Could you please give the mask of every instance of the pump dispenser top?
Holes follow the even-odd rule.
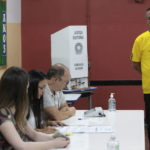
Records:
[[[116,93],[111,93],[110,96],[112,98],[114,98],[114,94]]]

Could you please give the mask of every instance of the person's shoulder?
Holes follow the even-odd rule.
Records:
[[[46,84],[45,89],[45,90],[49,90],[48,84]]]
[[[4,108],[0,108],[0,124],[7,120],[11,120],[12,116],[9,110],[10,109]]]
[[[150,31],[146,31],[142,33],[135,39],[138,40],[139,40],[147,38],[150,36]]]
[[[5,108],[0,108],[0,115],[2,115],[6,116],[10,115],[10,113],[9,109]]]
[[[44,94],[48,94],[49,93],[50,95],[51,91],[48,85],[49,84],[46,84],[45,89],[45,90]]]

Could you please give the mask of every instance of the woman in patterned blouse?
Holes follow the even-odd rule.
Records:
[[[28,85],[28,76],[27,72],[23,69],[16,67],[9,67],[4,73],[0,81],[0,150],[47,150],[53,148],[59,148],[66,147],[69,143],[71,141],[64,139],[66,138],[58,138],[54,139],[50,136],[43,133],[37,132],[31,128],[26,119],[26,115],[28,110],[28,101],[27,97]],[[27,137],[33,141],[29,142],[27,141]]]

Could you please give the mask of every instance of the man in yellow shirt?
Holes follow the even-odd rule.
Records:
[[[145,106],[146,116],[146,120],[145,120],[147,124],[148,132],[149,142],[150,140],[150,30],[148,30],[137,37],[135,41],[132,49],[132,53],[131,58],[133,66],[135,70],[142,74],[142,87],[144,95]],[[146,19],[148,23],[148,24],[150,28],[150,9],[149,7],[146,11]]]

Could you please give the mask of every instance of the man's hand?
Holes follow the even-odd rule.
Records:
[[[69,107],[64,107],[59,110],[62,112],[64,112],[69,111]]]
[[[75,115],[76,110],[75,107],[69,107],[68,106],[69,110],[67,110],[71,112],[71,116]]]
[[[70,117],[74,115],[76,111],[75,107],[64,107],[60,109],[60,112],[69,112],[70,113]]]

